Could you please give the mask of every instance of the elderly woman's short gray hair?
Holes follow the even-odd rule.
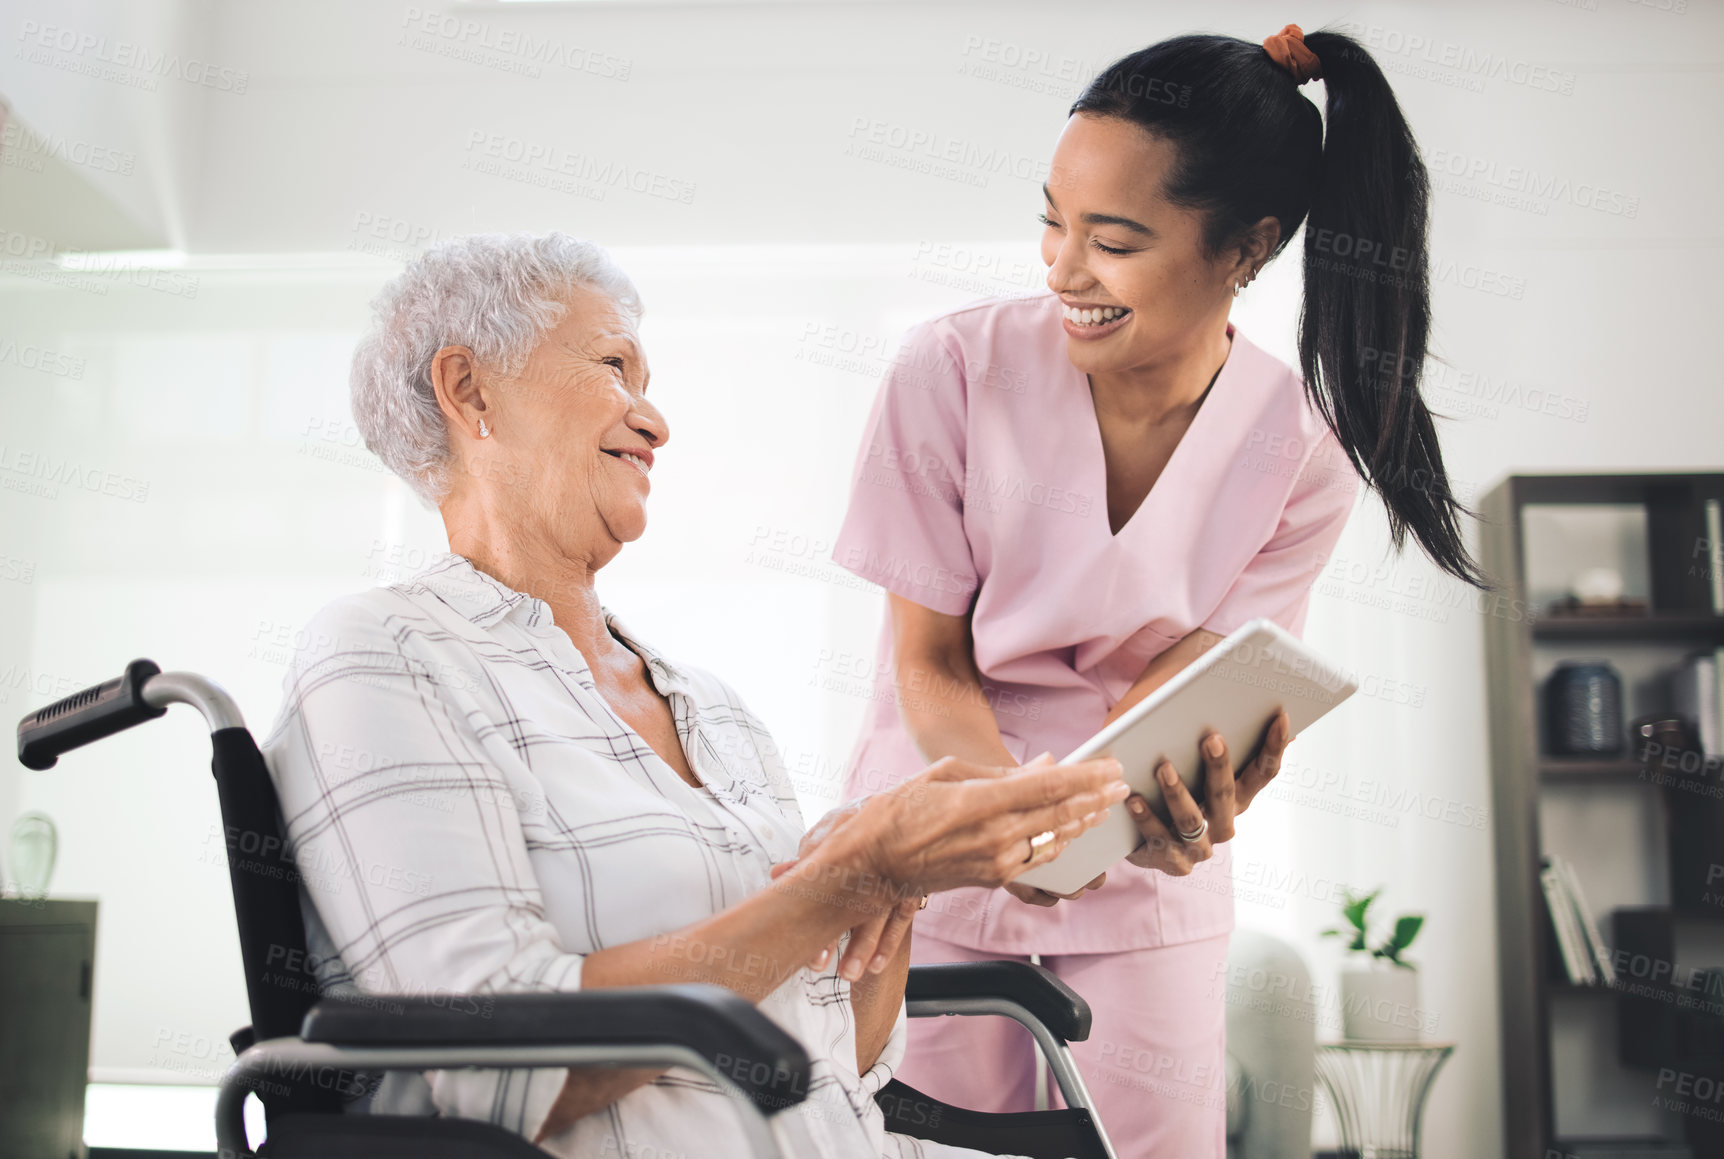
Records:
[[[519,373],[542,336],[562,320],[572,290],[587,288],[609,295],[623,312],[638,320],[642,307],[632,282],[599,245],[558,233],[470,235],[441,242],[416,259],[373,300],[373,327],[355,351],[350,378],[352,412],[368,448],[432,506],[448,491],[449,435],[429,375],[436,351],[451,345],[469,346],[479,362],[507,376]]]

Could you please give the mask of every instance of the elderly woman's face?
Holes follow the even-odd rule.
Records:
[[[670,435],[664,419],[646,397],[649,374],[634,322],[605,294],[584,290],[572,294],[564,320],[542,338],[518,379],[502,385],[495,396],[493,436],[483,441],[484,451],[507,460],[499,474],[520,491],[528,517],[542,522],[538,533],[552,537],[567,553],[589,556],[602,563],[644,532],[654,452]]]

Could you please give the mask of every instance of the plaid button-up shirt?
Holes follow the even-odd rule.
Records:
[[[770,866],[793,856],[804,827],[788,776],[765,729],[727,685],[702,671],[673,664],[607,614],[610,630],[643,658],[650,679],[669,703],[686,757],[703,787],[686,783],[605,703],[581,655],[541,600],[516,592],[451,554],[410,580],[338,600],[313,618],[287,681],[283,712],[263,748],[282,803],[288,844],[304,880],[308,946],[317,983],[326,993],[468,994],[579,989],[583,954],[685,928],[768,886]],[[825,1159],[960,1154],[885,1133],[874,1098],[904,1051],[903,1011],[878,1064],[858,1075],[850,991],[833,966],[821,974],[802,968],[759,1004],[816,1060],[808,1100],[773,1120],[788,1155]],[[731,1099],[697,1072],[675,1069],[543,1143],[553,1154],[697,1159],[746,1154]],[[373,1109],[417,1109],[486,1120],[534,1137],[564,1082],[562,1069],[441,1071],[389,1079]]]

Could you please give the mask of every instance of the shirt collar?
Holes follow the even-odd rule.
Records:
[[[467,558],[451,553],[442,553],[406,585],[425,589],[478,627],[490,628],[506,620],[515,620],[528,630],[555,628],[553,614],[547,602],[515,590],[494,577],[476,568]],[[658,650],[639,637],[608,609],[602,610],[608,628],[643,659],[656,687],[662,695],[682,686],[687,676]]]
[[[687,675],[654,647],[642,639],[626,626],[624,622],[607,609],[604,614],[607,625],[612,632],[643,659],[649,675],[658,691],[667,697],[671,692],[685,690]]]
[[[405,586],[423,588],[477,626],[488,628],[515,614],[529,627],[551,622],[550,608],[544,601],[516,591],[476,567],[463,556],[443,552]]]

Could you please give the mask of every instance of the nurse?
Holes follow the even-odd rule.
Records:
[[[1125,57],[1098,76],[1076,102],[1053,155],[1041,219],[1049,295],[977,303],[916,326],[880,389],[862,446],[835,561],[888,591],[875,697],[850,767],[850,793],[878,792],[944,756],[1011,768],[1047,751],[1062,756],[1241,624],[1260,616],[1300,633],[1311,589],[1353,508],[1361,477],[1384,503],[1397,546],[1410,535],[1444,571],[1476,583],[1429,412],[1417,389],[1428,329],[1426,170],[1383,72],[1353,39],[1289,27],[1260,45],[1222,36],[1182,36]],[[1199,807],[1164,767],[1172,825],[1132,799],[1145,845],[1081,896],[1063,899],[1022,886],[943,893],[915,921],[912,961],[933,962],[1036,956],[1091,1001],[1095,1030],[1075,1050],[1121,1156],[1222,1156],[1225,1147],[1224,962],[1233,916],[1228,848],[1234,816],[1277,771],[1289,728],[1281,716],[1268,724],[1263,752],[1235,785],[1219,737],[1209,740],[1206,802]],[[985,1111],[1032,1107],[1036,1069],[1029,1039],[1004,1019],[918,1020],[902,1079],[936,1098]],[[1299,369],[1268,355],[1228,321],[1230,304],[1303,224],[1306,231]],[[1328,129],[1298,87],[1320,76],[1326,84]]]

